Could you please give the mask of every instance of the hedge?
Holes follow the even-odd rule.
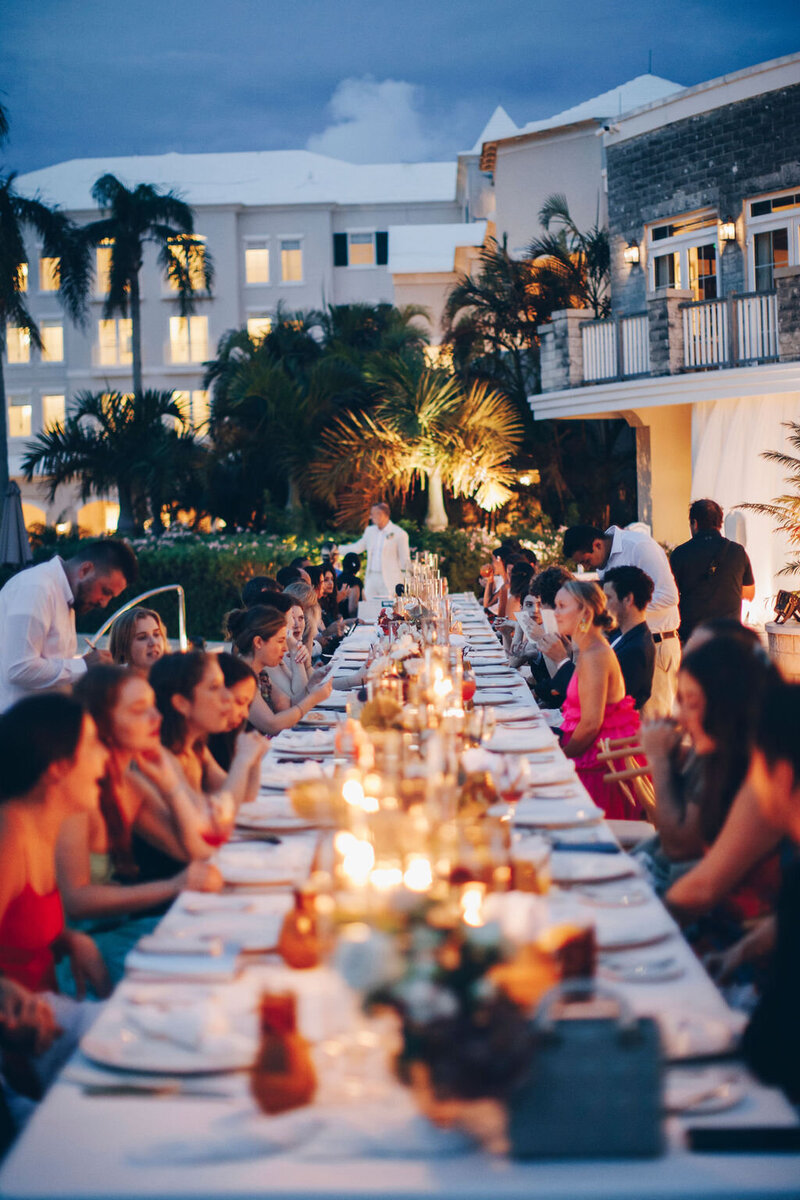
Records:
[[[181,531],[132,541],[139,559],[139,579],[113,603],[112,612],[136,595],[159,586],[180,583],[186,592],[187,633],[214,641],[221,637],[223,614],[240,603],[241,588],[252,575],[271,575],[299,555],[307,555],[314,561],[321,561],[321,543],[333,539],[344,545],[359,535],[324,532],[310,537],[247,534],[194,534]],[[437,534],[401,520],[410,537],[411,547],[438,553],[451,591],[474,590],[481,564],[488,561],[488,551],[500,538],[480,530],[467,531],[453,528]],[[556,558],[556,537],[551,533],[521,531],[524,542],[532,547],[543,566]],[[177,636],[177,603],[175,595],[168,593],[145,603],[161,613],[171,637]],[[34,550],[34,562],[44,561],[57,552],[67,559],[78,543],[72,538],[60,538]],[[77,619],[78,631],[91,634],[98,630],[108,614],[95,611]],[[14,568],[0,568],[0,585],[14,574]]]

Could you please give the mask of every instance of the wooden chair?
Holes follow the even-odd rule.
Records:
[[[600,739],[597,760],[606,763],[610,768],[603,778],[606,783],[616,782],[634,809],[643,810],[647,819],[652,821],[655,811],[655,792],[647,763],[642,764],[640,760],[645,755],[637,737],[623,739]]]

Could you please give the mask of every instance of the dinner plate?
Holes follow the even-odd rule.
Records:
[[[594,916],[597,947],[604,954],[620,954],[618,968],[631,982],[654,982],[658,980],[660,970],[667,972],[662,978],[674,977],[668,973],[677,968],[676,978],[684,973],[684,969],[669,948],[662,948],[656,953],[642,956],[638,951],[644,947],[650,947],[676,937],[676,928],[661,905],[655,903],[649,907],[630,913],[620,909],[597,909]],[[627,955],[624,951],[634,951],[638,953]],[[604,957],[603,966],[609,965]]]
[[[186,1075],[226,1072],[245,1069],[252,1066],[257,1044],[254,1028],[250,1036],[233,1029],[224,1034],[210,1035],[195,1049],[180,1045],[169,1039],[148,1034],[137,1023],[135,1006],[118,1002],[103,1007],[97,1021],[81,1040],[81,1050],[88,1059],[101,1065],[122,1070],[157,1074]]]
[[[340,718],[334,713],[330,712],[326,713],[313,710],[306,714],[298,724],[298,728],[306,727],[329,728],[333,728],[340,722]]]
[[[477,681],[481,689],[491,689],[495,688],[506,689],[522,686],[526,686],[519,676],[512,672],[504,674],[483,675],[477,676]]]
[[[633,880],[629,880],[615,888],[605,885],[594,888],[590,886],[575,891],[576,897],[581,903],[600,908],[635,908],[652,902],[654,894],[643,884]]]
[[[244,805],[237,815],[235,824],[236,828],[271,833],[290,833],[306,831],[316,828],[316,825],[294,814],[281,814],[247,810],[256,807],[252,805]]]
[[[512,704],[518,702],[518,695],[514,693],[505,691],[490,689],[483,692],[479,689],[475,694],[473,698],[473,704],[488,706],[495,705]]]
[[[624,958],[616,958],[604,959],[599,969],[599,975],[614,982],[633,983],[657,983],[670,981],[683,977],[686,972],[685,965],[674,955],[665,954],[661,957],[641,961],[625,962]],[[613,952],[613,946],[609,949]]]
[[[556,851],[551,855],[551,878],[554,883],[566,886],[573,884],[613,880],[636,874],[636,868],[626,855],[583,852]]]
[[[669,1061],[722,1054],[734,1046],[747,1019],[745,1014],[731,1011],[729,1020],[681,1008],[660,1008],[654,1014],[660,1027],[665,1055]]]
[[[664,1094],[664,1110],[670,1113],[697,1116],[710,1115],[728,1110],[740,1104],[746,1094],[746,1086],[740,1072],[728,1067],[717,1067],[672,1069],[667,1075]]]
[[[492,753],[535,754],[548,750],[553,751],[557,749],[557,744],[547,726],[536,726],[531,728],[505,727],[496,729],[492,737],[485,743],[484,748]]]
[[[580,805],[557,801],[523,799],[516,805],[513,816],[515,826],[523,828],[547,828],[554,829],[590,825],[602,820],[604,815],[601,809],[588,802]],[[623,858],[626,856],[587,855],[580,857],[618,857]]]
[[[226,884],[236,886],[279,886],[290,887],[306,876],[310,867],[315,847],[314,834],[307,838],[296,837],[274,846],[257,842],[229,843],[221,848],[215,857],[215,862]]]

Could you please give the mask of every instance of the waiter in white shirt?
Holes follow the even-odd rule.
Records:
[[[94,663],[112,661],[107,651],[91,650],[84,657],[77,657],[78,648],[75,615],[104,607],[137,578],[137,565],[135,553],[125,542],[110,539],[86,543],[67,562],[57,556],[46,562],[24,570],[12,577],[0,591],[0,711],[4,711],[26,694],[72,685]]]
[[[367,600],[384,596],[394,596],[396,586],[403,583],[410,560],[408,533],[391,521],[389,505],[382,502],[374,504],[370,511],[370,523],[359,540],[349,545],[339,547],[339,554],[367,552],[367,566],[365,579],[364,596]]]
[[[564,534],[563,555],[586,568],[597,570],[601,582],[605,571],[617,566],[629,565],[638,567],[654,581],[653,596],[646,609],[646,619],[655,643],[656,655],[651,695],[643,710],[643,716],[649,719],[671,716],[676,693],[681,653],[678,631],[680,620],[677,588],[665,551],[648,533],[612,526],[604,532],[590,526],[572,526]]]

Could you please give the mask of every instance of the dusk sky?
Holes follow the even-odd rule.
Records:
[[[448,158],[473,144],[496,104],[502,104],[518,125],[546,117],[647,71],[651,49],[653,73],[687,86],[800,50],[800,0],[613,0],[572,0],[568,3],[536,0],[218,0],[5,0],[0,35],[0,100],[9,110],[12,136],[3,153],[4,166],[23,172],[72,158],[122,154],[307,148],[360,162]]]

